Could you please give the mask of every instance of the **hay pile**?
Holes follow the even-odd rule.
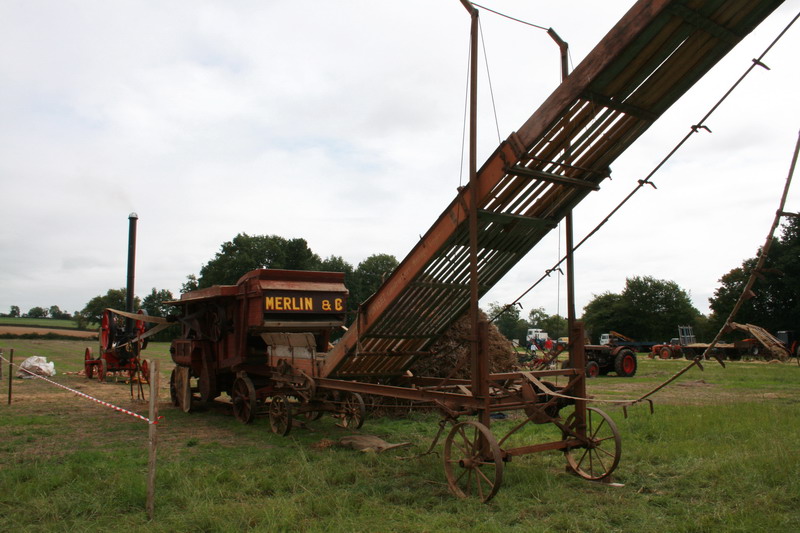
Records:
[[[460,367],[451,377],[455,378],[466,379],[470,378],[470,349],[468,340],[472,334],[468,315],[465,314],[447,330],[433,346],[431,351],[436,355],[419,359],[409,370],[416,376],[437,377],[446,377],[458,366]],[[517,363],[517,358],[512,344],[506,337],[501,334],[494,324],[490,322],[488,335],[489,341],[489,372],[494,373],[512,371]],[[487,316],[481,311],[481,318],[485,320]]]

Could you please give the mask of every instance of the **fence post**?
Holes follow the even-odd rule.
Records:
[[[159,361],[151,359],[149,364],[150,372],[149,380],[150,388],[149,419],[149,431],[148,440],[149,448],[146,507],[149,521],[154,519],[154,502],[156,463],[157,433],[158,406],[159,386]]]
[[[14,356],[14,350],[15,349],[11,348],[9,353],[8,374],[8,405],[11,405],[12,397],[12,377],[13,373],[12,368]]]

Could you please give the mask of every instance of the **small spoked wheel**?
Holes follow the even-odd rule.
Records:
[[[139,369],[142,380],[149,385],[150,381],[150,375],[149,364],[147,360],[141,359],[139,365]]]
[[[102,358],[97,361],[97,369],[96,367],[97,374],[97,378],[99,382],[105,382],[107,373],[107,361]]]
[[[283,395],[277,395],[272,397],[269,409],[269,421],[272,432],[285,437],[289,433],[292,427],[292,410],[288,399]]]
[[[343,402],[343,409],[342,426],[351,429],[358,429],[362,427],[365,417],[365,404],[361,395],[357,393],[347,393]]]
[[[443,457],[445,472],[450,490],[458,497],[465,498],[475,495],[484,503],[494,497],[501,485],[503,476],[503,464],[501,450],[494,436],[486,426],[476,421],[467,421],[456,424],[452,429],[445,440]]]
[[[589,406],[586,410],[586,426],[584,432],[578,427],[574,411],[568,418],[565,425],[569,430],[563,432],[563,439],[573,438],[579,441],[576,445],[565,449],[564,452],[569,466],[573,472],[588,480],[597,481],[607,478],[617,468],[621,455],[621,440],[617,427],[611,418],[601,410]]]
[[[256,398],[255,389],[251,379],[245,376],[235,378],[231,393],[234,416],[243,423],[248,424],[254,420],[256,409]]]
[[[85,351],[85,358],[84,369],[86,379],[91,379],[94,374],[95,366],[94,362],[91,348],[87,347]]]

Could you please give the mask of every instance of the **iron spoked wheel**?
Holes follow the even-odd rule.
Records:
[[[107,364],[106,360],[101,358],[102,359],[97,360],[96,371],[97,369],[97,378],[99,382],[105,382],[107,374]]]
[[[359,393],[348,393],[345,397],[343,403],[343,409],[342,426],[351,429],[358,429],[362,427],[365,416],[365,404],[363,399]]]
[[[475,495],[483,502],[488,502],[498,491],[502,483],[503,473],[503,464],[501,450],[495,438],[486,426],[476,421],[466,421],[455,425],[445,439],[443,456],[445,472],[450,490],[458,497],[465,498]]]
[[[277,395],[272,397],[269,409],[269,419],[271,430],[275,433],[282,436],[288,435],[292,427],[292,408],[286,396],[282,395]]]
[[[621,439],[617,427],[611,418],[601,410],[588,406],[586,414],[585,443],[577,446],[565,449],[564,453],[570,468],[577,474],[587,480],[598,481],[606,478],[617,468],[621,455]],[[563,432],[564,439],[581,435],[576,425],[575,413],[573,412],[566,421],[566,425],[571,432]]]
[[[140,372],[141,378],[143,382],[149,385],[150,381],[150,377],[149,366],[147,360],[138,360],[136,361],[140,361],[138,364]]]
[[[86,379],[91,379],[94,374],[94,369],[95,367],[91,348],[87,347],[85,351],[85,358],[84,369]]]
[[[109,350],[112,346],[116,335],[116,325],[112,313],[109,311],[104,311],[101,320],[100,335],[99,333],[101,351]]]
[[[173,407],[179,407],[180,405],[176,381],[176,368],[173,368],[170,375],[169,385],[170,397],[171,403]]]
[[[235,378],[231,393],[234,416],[239,420],[246,424],[252,423],[255,417],[256,405],[256,398],[255,389],[251,379],[245,376]]]

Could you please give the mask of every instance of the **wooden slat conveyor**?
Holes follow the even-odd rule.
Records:
[[[500,145],[478,171],[478,270],[479,294],[484,294],[572,210],[610,174],[610,166],[643,132],[745,36],[783,2],[779,0],[644,0],[637,2],[576,69],[516,132]],[[326,358],[319,377],[347,379],[400,376],[418,357],[429,356],[432,343],[455,321],[463,315],[469,304],[469,187],[464,187],[378,291],[362,305],[356,321]]]

